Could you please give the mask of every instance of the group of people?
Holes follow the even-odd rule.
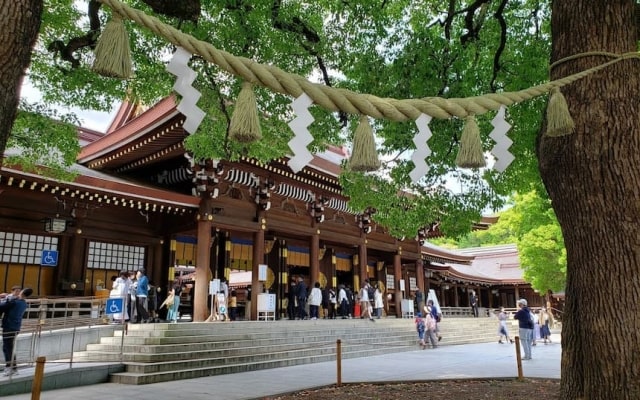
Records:
[[[9,376],[18,374],[15,351],[15,343],[22,326],[22,319],[27,307],[27,303],[25,299],[29,297],[33,292],[31,288],[23,288],[19,286],[13,286],[10,293],[4,293],[0,294],[0,314],[2,317],[2,344],[5,363],[4,375]]]
[[[441,312],[434,304],[433,300],[429,299],[426,304],[422,309],[424,313],[420,311],[416,313],[415,323],[418,336],[418,340],[419,346],[425,350],[429,342],[432,348],[436,348],[442,339],[440,332],[439,323],[442,316]],[[418,304],[422,304],[419,301]]]
[[[119,276],[114,280],[110,294],[110,298],[123,298],[123,311],[112,315],[114,322],[120,323],[124,320],[134,323],[144,323],[151,322],[149,309],[150,284],[144,268],[140,268],[137,272],[121,271]],[[155,311],[155,305],[150,308]]]
[[[287,315],[290,320],[301,319],[308,319],[315,320],[320,318],[320,307],[323,311],[323,318],[328,319],[349,319],[356,315],[355,308],[358,303],[360,311],[360,318],[367,318],[371,321],[375,321],[374,316],[380,320],[384,304],[381,289],[377,286],[372,286],[367,278],[363,285],[356,295],[349,285],[339,284],[337,290],[333,286],[322,289],[319,282],[315,282],[309,291],[302,276],[292,279],[287,295]],[[307,303],[309,311],[307,315]]]

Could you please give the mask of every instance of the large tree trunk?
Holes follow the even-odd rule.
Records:
[[[0,155],[4,153],[8,137],[15,119],[21,85],[26,69],[30,62],[32,49],[37,37],[41,21],[43,6],[43,0],[9,0],[0,2],[0,120]],[[2,161],[2,157],[0,157],[0,165]]]
[[[577,127],[574,135],[558,138],[541,137],[538,150],[540,170],[564,234],[568,263],[565,312],[563,316],[562,399],[640,399],[640,218],[640,61],[633,59],[621,62],[562,89]],[[582,53],[599,51],[620,54],[637,51],[633,0],[566,0],[552,2],[552,61]],[[609,61],[608,57],[594,55],[566,62],[553,69],[551,78],[555,79]]]

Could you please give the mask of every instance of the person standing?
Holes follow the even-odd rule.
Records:
[[[299,276],[297,286],[296,284],[297,289],[296,291],[298,307],[297,308],[298,313],[298,317],[301,321],[307,318],[306,308],[307,296],[307,289],[306,285],[302,276]]]
[[[440,323],[442,317],[442,313],[435,305],[433,300],[429,299],[425,308],[425,312],[429,312],[432,316],[435,322],[435,327],[434,332],[437,337],[438,342],[442,341],[442,337],[440,333],[440,327],[439,323]]]
[[[518,320],[520,341],[524,352],[523,360],[532,360],[531,348],[532,350],[533,331],[534,325],[533,318],[529,309],[527,306],[527,299],[519,299],[517,303],[519,310],[514,314],[514,319]]]
[[[21,329],[22,319],[27,307],[26,299],[32,294],[32,288],[25,288],[16,295],[11,295],[4,301],[0,303],[0,314],[3,314],[1,326],[2,326],[2,336],[3,350],[5,362],[4,376],[9,376],[18,374],[15,353],[15,341]]]
[[[316,282],[310,293],[308,301],[310,309],[310,320],[317,320],[319,317],[319,309],[322,302],[322,292],[320,288],[320,283]]]
[[[504,307],[501,307],[498,315],[499,325],[499,332],[498,330],[499,339],[498,343],[502,344],[502,336],[504,336],[506,341],[513,343],[513,341],[509,336],[507,325],[507,315],[504,309]]]
[[[418,288],[415,292],[415,300],[417,307],[417,311],[421,313],[424,308],[424,295],[422,291]]]
[[[179,280],[174,280],[174,281],[170,290],[170,294],[173,295],[173,301],[172,305],[167,307],[168,311],[166,320],[172,323],[177,323],[178,317],[179,315],[180,297],[182,290],[182,286]]]
[[[349,314],[348,310],[349,306],[347,294],[344,284],[340,284],[339,287],[338,295],[338,299],[337,301],[340,308],[340,314],[342,319],[347,319],[347,318]]]
[[[470,304],[472,309],[472,313],[475,318],[479,317],[478,312],[478,298],[474,290],[470,291]]]
[[[361,312],[361,318],[367,317],[371,321],[375,322],[371,314],[371,309],[369,295],[369,283],[366,279],[364,286],[360,289],[359,296]]]
[[[127,301],[129,296],[127,280],[128,280],[128,272],[124,270],[120,272],[118,277],[114,280],[110,294],[109,298],[118,298],[123,300],[123,312],[118,313],[114,313],[112,316],[114,323],[121,323],[125,320],[129,319],[128,309],[127,305]]]
[[[377,319],[381,319],[382,313],[382,311],[384,307],[383,296],[381,291],[378,285],[376,285],[374,296],[374,306],[376,314]]]
[[[145,274],[145,270],[146,269],[142,268],[138,270],[136,277],[137,277],[136,286],[136,309],[137,315],[136,322],[138,323],[142,322],[147,323],[149,319],[149,314],[147,310],[147,301],[149,289],[149,282],[147,277]]]
[[[439,339],[436,336],[436,329],[437,325],[436,320],[433,316],[433,307],[427,305],[425,315],[425,346],[428,340],[431,344],[432,348],[437,348]]]
[[[292,279],[288,290],[287,297],[287,314],[289,320],[296,320],[297,302],[297,293],[296,280]]]
[[[328,293],[329,301],[328,318],[331,319],[336,319],[336,315],[337,297],[336,293],[333,287],[330,287]]]
[[[552,343],[550,336],[551,334],[550,330],[551,318],[550,314],[544,306],[540,311],[539,324],[540,322],[540,335],[544,341],[544,344],[547,344],[547,342]]]
[[[425,332],[426,328],[425,321],[422,317],[422,313],[418,312],[416,315],[415,321],[414,322],[416,326],[416,330],[418,335],[418,343],[420,347],[424,350],[426,347],[425,336]]]

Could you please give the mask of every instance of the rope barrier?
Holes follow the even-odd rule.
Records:
[[[341,111],[352,114],[366,115],[378,119],[382,118],[395,121],[415,120],[423,113],[437,119],[463,118],[474,115],[478,115],[543,95],[554,89],[563,87],[623,60],[640,57],[637,52],[620,55],[603,52],[589,52],[568,57],[552,64],[551,68],[568,61],[581,57],[603,55],[614,59],[583,71],[559,79],[518,91],[486,94],[481,96],[448,99],[436,97],[408,99],[381,98],[371,94],[364,94],[311,82],[305,78],[285,71],[275,66],[260,64],[248,58],[240,57],[216,48],[212,45],[186,34],[154,17],[148,15],[117,0],[97,0],[109,7],[120,16],[147,28],[176,46],[182,47],[193,54],[197,54],[220,68],[253,84],[259,85],[278,93],[290,95],[296,98],[305,93],[318,105],[330,111]]]

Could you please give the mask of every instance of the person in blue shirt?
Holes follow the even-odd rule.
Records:
[[[137,323],[141,322],[145,323],[149,322],[149,314],[147,310],[147,303],[149,288],[149,281],[145,273],[145,269],[141,268],[137,273],[136,290],[136,305],[137,317],[136,321]]]
[[[517,303],[519,310],[514,314],[514,319],[518,320],[520,341],[524,352],[523,360],[531,360],[532,356],[531,352],[533,336],[533,331],[534,325],[530,311],[527,305],[527,299],[519,299]]]
[[[2,336],[3,350],[5,361],[5,365],[4,375],[7,376],[17,374],[17,369],[16,360],[14,352],[15,341],[21,329],[22,321],[23,316],[27,308],[26,298],[32,294],[32,289],[27,288],[20,291],[18,295],[9,297],[7,300],[0,303],[0,314],[3,314],[2,321]]]

